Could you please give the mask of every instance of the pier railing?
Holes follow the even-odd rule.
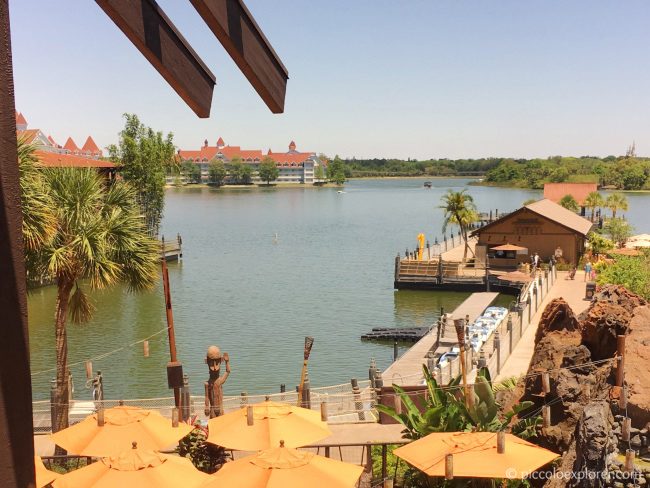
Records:
[[[375,422],[378,417],[375,409],[377,402],[376,390],[371,387],[369,380],[357,381],[358,391],[349,383],[322,387],[310,388],[308,408],[320,410],[322,402],[327,402],[328,423],[346,423]],[[175,405],[173,397],[167,397],[119,400],[115,399],[105,399],[100,402],[77,400],[71,403],[69,413],[70,424],[77,423],[93,413],[101,406],[106,409],[121,404],[154,410],[171,419],[172,410]],[[239,409],[251,404],[263,402],[267,399],[296,405],[298,401],[297,393],[292,391],[278,393],[249,395],[245,392],[232,396],[224,396],[224,409],[226,413]],[[33,402],[34,433],[51,433],[52,403],[48,400]],[[190,418],[202,421],[207,421],[204,411],[204,396],[190,396]]]

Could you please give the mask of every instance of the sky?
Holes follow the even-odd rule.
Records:
[[[90,133],[101,148],[117,141],[125,112],[137,114],[143,122],[155,129],[172,133],[179,149],[198,149],[206,138],[212,146],[221,135],[226,143],[244,148],[283,151],[295,139],[298,150],[360,158],[383,157],[408,158],[533,157],[623,154],[634,140],[639,154],[650,154],[650,28],[650,3],[645,0],[526,0],[403,0],[249,0],[245,2],[290,73],[284,115],[271,113],[187,0],[159,0],[159,4],[217,78],[210,119],[199,119],[92,0],[10,0],[16,107],[25,114],[31,128],[40,128],[62,145],[70,134],[80,146]]]

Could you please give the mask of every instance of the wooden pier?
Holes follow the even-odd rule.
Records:
[[[385,370],[382,375],[384,385],[388,386],[394,383],[402,385],[420,385],[423,379],[422,372],[422,365],[427,364],[430,357],[449,351],[452,347],[458,345],[455,330],[453,326],[453,318],[468,318],[471,323],[483,313],[485,309],[493,303],[499,293],[493,292],[482,292],[474,293],[469,297],[452,313],[447,315],[448,325],[438,341],[437,331],[435,327]]]
[[[180,260],[183,256],[182,251],[182,238],[180,234],[177,234],[176,238],[170,240],[166,240],[163,235],[160,242],[162,253],[166,261],[176,261]]]

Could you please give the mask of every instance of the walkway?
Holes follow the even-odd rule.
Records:
[[[543,312],[550,301],[556,298],[563,298],[569,305],[573,311],[577,315],[584,311],[589,306],[590,301],[584,299],[585,293],[585,286],[583,273],[576,273],[576,280],[567,280],[568,272],[557,272],[557,279],[538,309],[512,353],[504,363],[497,378],[499,380],[514,376],[519,376],[526,373],[534,352],[536,331]]]
[[[422,382],[422,365],[427,363],[427,355],[436,345],[437,331],[433,327],[432,330],[387,368],[382,375],[385,386],[395,383],[405,385],[416,385]],[[496,299],[498,293],[481,292],[470,295],[452,314],[448,314],[448,324],[445,335],[441,338],[439,352],[444,352],[458,343],[453,325],[453,318],[464,318],[468,315],[471,323]]]

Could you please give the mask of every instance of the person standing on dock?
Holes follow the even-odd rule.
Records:
[[[591,279],[592,268],[592,264],[590,260],[587,260],[587,261],[584,268],[585,272],[584,277],[584,281],[587,281],[587,279]]]

